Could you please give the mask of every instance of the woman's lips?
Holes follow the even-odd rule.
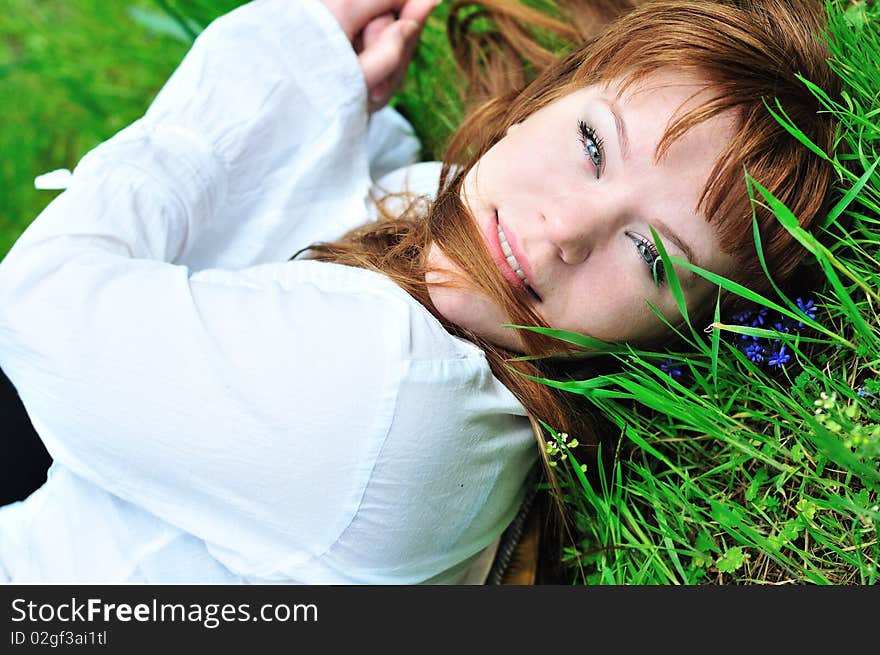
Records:
[[[515,235],[511,232],[501,223],[496,209],[495,216],[495,224],[490,231],[489,241],[493,247],[492,250],[493,258],[504,276],[513,286],[528,291],[540,302],[540,298],[533,286],[533,278],[528,261],[518,246]]]

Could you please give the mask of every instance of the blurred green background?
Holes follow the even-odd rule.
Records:
[[[214,18],[244,3],[240,0],[191,0],[184,2],[153,0],[2,0],[0,15],[0,105],[3,111],[0,132],[0,257],[4,256],[20,233],[58,192],[34,189],[33,178],[55,168],[71,168],[89,150],[143,114],[160,87],[188,50],[193,35]]]

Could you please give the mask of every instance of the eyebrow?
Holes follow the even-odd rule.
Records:
[[[626,126],[621,116],[616,104],[613,100],[605,100],[614,120],[622,158],[625,162],[629,157],[630,151],[630,145]]]

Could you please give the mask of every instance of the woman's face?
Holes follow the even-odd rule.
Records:
[[[671,119],[699,103],[703,96],[691,97],[705,86],[679,74],[655,74],[620,97],[616,85],[589,86],[564,96],[513,127],[470,170],[462,186],[461,198],[475,216],[487,247],[506,281],[524,290],[532,308],[554,328],[574,331],[607,341],[624,341],[640,345],[663,337],[668,330],[647,304],[652,303],[674,324],[679,316],[648,226],[657,230],[668,253],[723,275],[734,272],[734,259],[722,253],[714,229],[695,208],[712,168],[732,133],[728,117],[720,116],[701,123],[674,142],[663,159],[655,162],[655,150]],[[509,349],[522,350],[520,338],[501,308],[472,286],[440,287],[428,284],[432,301],[445,318]],[[690,308],[712,301],[712,285],[683,269],[676,269]],[[441,270],[425,277],[429,283],[464,276],[436,245],[429,250],[429,264]]]

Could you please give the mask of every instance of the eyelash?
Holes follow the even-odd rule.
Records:
[[[604,150],[603,146],[604,142],[598,135],[594,129],[581,120],[578,123],[578,138],[584,149],[585,153],[596,168],[596,177],[599,178],[604,168]],[[591,152],[589,142],[591,142],[595,152]]]
[[[662,286],[665,281],[665,273],[657,246],[644,237],[636,233],[626,231],[626,235],[636,244],[636,248],[639,254],[651,271],[651,275],[656,287]]]

